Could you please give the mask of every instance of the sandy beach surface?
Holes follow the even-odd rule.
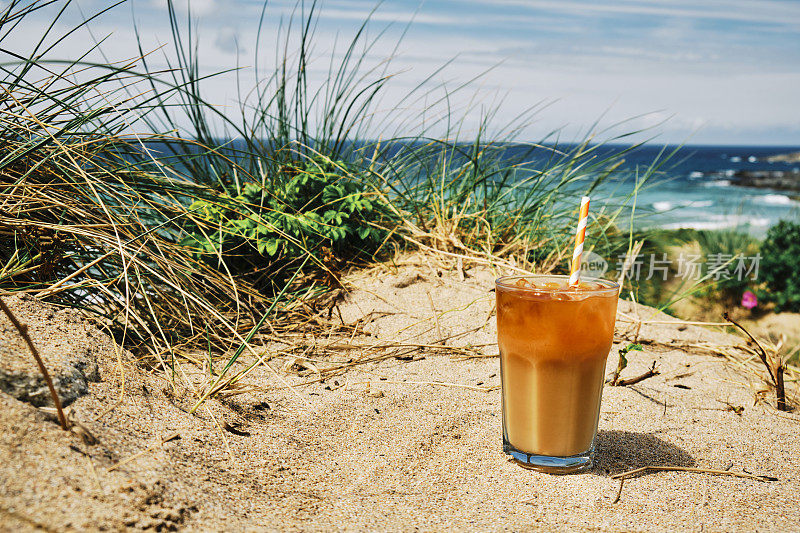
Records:
[[[0,529],[7,531],[170,530],[203,531],[368,531],[372,530],[557,531],[800,531],[800,414],[777,412],[773,396],[757,366],[720,356],[718,346],[735,354],[744,339],[709,328],[682,324],[651,309],[621,300],[615,342],[606,368],[609,373],[616,367],[618,349],[636,339],[645,349],[631,354],[623,378],[641,374],[655,362],[660,375],[630,386],[605,388],[600,418],[595,469],[581,475],[553,476],[525,470],[510,462],[501,449],[501,415],[492,270],[486,267],[448,268],[420,257],[399,265],[384,265],[350,275],[334,318],[355,326],[348,337],[319,335],[299,346],[297,339],[274,339],[266,348],[279,354],[244,378],[233,395],[211,399],[193,415],[189,412],[209,370],[183,360],[177,370],[175,387],[164,374],[148,371],[99,329],[66,310],[56,310],[31,299],[7,298],[9,305],[29,324],[31,334],[52,366],[67,374],[88,373],[85,380],[65,382],[76,397],[69,407],[70,417],[97,441],[60,429],[52,417],[25,398],[0,391]],[[0,320],[0,366],[9,382],[36,368],[23,362],[29,355],[6,319]],[[652,472],[620,482],[610,475],[649,465],[692,467],[771,476],[775,482],[690,472]],[[797,385],[789,382],[789,399],[797,406]]]

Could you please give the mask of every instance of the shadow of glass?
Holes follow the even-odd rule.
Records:
[[[596,447],[593,472],[600,475],[611,475],[646,466],[680,466],[689,467],[697,465],[695,459],[686,451],[651,434],[647,434],[622,431],[600,431],[595,440]]]

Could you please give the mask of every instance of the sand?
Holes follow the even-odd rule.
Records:
[[[628,387],[606,387],[600,417],[596,468],[587,474],[559,477],[524,470],[509,462],[501,450],[500,392],[493,312],[492,271],[474,266],[462,282],[458,272],[420,261],[415,264],[356,273],[347,280],[350,289],[340,307],[344,321],[373,318],[351,342],[365,344],[388,340],[425,345],[450,337],[446,345],[467,347],[459,353],[487,356],[456,359],[454,350],[409,347],[401,356],[353,367],[319,383],[300,385],[316,377],[312,371],[301,377],[283,356],[269,364],[296,388],[290,391],[266,368],[245,379],[252,392],[207,402],[208,408],[191,415],[192,390],[172,387],[165,376],[144,370],[128,352],[117,355],[111,340],[91,352],[97,360],[100,381],[88,381],[88,393],[72,401],[70,414],[99,440],[89,445],[75,432],[64,432],[38,408],[0,392],[0,529],[9,531],[132,530],[239,531],[417,530],[800,531],[800,414],[777,412],[760,375],[697,347],[710,343],[737,345],[742,339],[703,327],[645,323],[638,333],[646,351],[632,353],[623,377],[641,374],[655,361],[662,374]],[[617,502],[619,483],[609,475],[645,465],[676,465],[750,472],[779,478],[773,482],[682,472],[656,472],[625,481]],[[45,320],[54,327],[103,335],[83,322],[63,322],[44,305],[16,302],[30,324]],[[358,359],[360,351],[333,353],[320,349],[306,352],[306,366],[329,368],[334,360]],[[635,324],[619,322],[607,372],[615,368],[617,350],[635,336]],[[621,300],[620,311],[652,320],[671,319]],[[200,374],[185,362],[178,370],[197,380]],[[797,405],[797,387],[790,383],[790,400]],[[162,444],[162,438],[177,433],[181,437]],[[47,344],[47,334],[38,334],[38,343]]]

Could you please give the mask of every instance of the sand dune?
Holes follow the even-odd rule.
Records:
[[[99,441],[88,445],[76,433],[64,432],[36,407],[0,392],[0,452],[0,523],[5,530],[249,530],[493,530],[713,531],[796,530],[800,521],[800,415],[778,412],[757,370],[752,371],[701,348],[708,345],[734,346],[742,339],[701,327],[644,323],[638,335],[646,351],[633,353],[626,377],[643,372],[655,361],[662,374],[629,387],[606,387],[601,411],[596,468],[585,475],[555,477],[524,470],[509,462],[501,450],[499,375],[493,313],[492,272],[473,267],[462,282],[457,272],[421,263],[354,274],[340,308],[345,322],[371,316],[361,332],[349,341],[363,348],[341,353],[341,362],[379,353],[362,347],[388,341],[405,346],[400,355],[346,368],[337,375],[310,385],[315,369],[332,368],[334,356],[306,353],[306,367],[279,358],[269,363],[296,387],[291,392],[264,367],[248,376],[247,384],[260,390],[211,401],[195,415],[190,414],[192,390],[174,390],[165,377],[144,371],[127,352],[121,354],[124,392],[114,343],[92,325],[66,318],[38,302],[11,300],[40,344],[53,342],[47,328],[59,329],[61,344],[96,339],[90,355],[99,365],[99,381],[88,380],[88,393],[72,401],[71,412]],[[774,476],[774,482],[682,472],[657,472],[626,480],[616,503],[619,482],[609,475],[646,465],[690,466]],[[637,324],[625,321],[629,315],[657,321],[673,319],[623,300],[608,371],[616,367],[615,352],[635,336]],[[16,343],[12,329],[3,328],[2,343]],[[181,437],[162,444],[161,439],[176,433]],[[793,404],[798,400],[796,387],[789,391]],[[191,364],[180,367],[193,379]]]

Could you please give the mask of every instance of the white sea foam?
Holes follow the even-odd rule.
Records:
[[[714,201],[710,200],[694,200],[688,201],[681,202],[681,206],[685,207],[702,208],[710,207],[714,205]]]
[[[730,186],[732,182],[730,181],[732,180],[713,180],[715,181],[711,181],[704,183],[704,186],[709,187],[721,187]]]
[[[698,179],[703,177],[704,175],[704,173],[699,171],[693,171],[688,175],[689,179]]]
[[[670,223],[659,226],[664,229],[681,229],[685,228],[701,230],[714,230],[732,228],[740,228],[749,226],[754,227],[765,227],[769,225],[770,221],[766,218],[753,218],[742,216],[711,215],[709,220],[692,220]]]
[[[730,156],[730,161],[736,163],[741,162],[741,157],[737,156],[732,156],[731,158]]]
[[[775,194],[766,194],[768,195],[756,196],[754,198],[756,202],[771,205],[793,205],[797,203],[789,197],[785,195]]]
[[[705,208],[713,206],[715,201],[709,200],[688,200],[679,202],[677,205],[669,201],[661,201],[653,202],[652,206],[656,211],[661,212],[667,211],[677,208],[675,207],[688,208]]]

